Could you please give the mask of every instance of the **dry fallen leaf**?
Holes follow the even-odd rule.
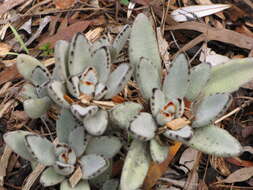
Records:
[[[70,40],[76,33],[81,32],[82,32],[90,25],[91,21],[79,21],[65,28],[65,29],[58,32],[54,35],[47,38],[41,41],[38,46],[40,47],[45,44],[49,44],[51,46],[49,47],[54,47],[55,43],[59,40]]]
[[[0,43],[0,57],[5,57],[10,50],[11,50],[11,46],[5,43]]]
[[[253,167],[244,167],[246,168],[242,168],[236,171],[231,174],[225,179],[219,182],[226,183],[232,183],[245,181],[247,180],[253,176]]]
[[[67,9],[71,7],[75,4],[76,0],[54,0],[55,7],[58,9]]]

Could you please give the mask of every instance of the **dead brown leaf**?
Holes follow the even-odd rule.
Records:
[[[21,76],[18,71],[15,65],[14,65],[10,67],[6,67],[1,73],[0,71],[0,85],[1,85],[9,81],[11,81],[15,79],[20,78]]]
[[[212,27],[206,24],[195,22],[184,22],[186,23],[179,24],[172,26],[167,27],[166,29],[169,30],[190,30],[197,31],[203,33],[203,34],[199,36],[205,35],[204,36],[208,42],[213,40],[222,42],[235,45],[235,46],[246,49],[251,50],[253,47],[253,38],[247,36],[231,30],[225,29],[220,29]],[[203,41],[202,38],[201,41]]]
[[[54,35],[49,37],[41,41],[38,46],[40,47],[45,44],[49,44],[51,46],[49,47],[54,47],[55,43],[59,40],[67,40],[67,41],[71,39],[76,33],[81,32],[82,32],[90,25],[91,21],[79,21],[67,27],[63,30],[61,30]]]
[[[232,183],[245,181],[252,177],[253,175],[253,167],[247,167],[239,169],[231,174],[225,179],[219,182],[226,183]]]
[[[134,2],[141,5],[149,5],[150,4],[150,0],[136,0],[132,1]]]
[[[169,152],[168,156],[166,160],[160,164],[155,163],[151,163],[151,165],[149,168],[148,173],[146,177],[144,182],[143,187],[144,190],[148,190],[152,188],[156,183],[159,178],[166,172],[168,166],[173,159],[176,154],[181,146],[183,144],[179,142],[176,142],[173,146],[169,147]]]
[[[11,46],[6,43],[0,43],[0,57],[5,57],[10,50],[11,50]]]
[[[67,9],[73,6],[76,2],[76,0],[54,0],[55,7],[58,9]]]

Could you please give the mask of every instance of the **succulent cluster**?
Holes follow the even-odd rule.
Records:
[[[116,137],[112,136],[108,136],[92,137],[86,134],[83,127],[79,125],[79,124],[68,109],[62,109],[59,119],[57,121],[56,126],[57,138],[54,143],[51,142],[47,139],[39,135],[29,132],[20,130],[7,133],[4,137],[5,142],[17,153],[26,160],[34,161],[49,167],[41,174],[40,181],[45,187],[55,185],[61,183],[61,189],[71,186],[85,189],[89,189],[89,185],[87,181],[88,180],[94,179],[109,169],[111,163],[111,159],[118,153],[122,145],[120,140]],[[67,182],[70,178],[80,167],[81,171],[81,178],[71,183]]]
[[[151,161],[161,163],[166,159],[169,151],[169,146],[161,142],[169,140],[180,141],[187,145],[206,153],[221,156],[231,156],[240,155],[242,148],[238,141],[225,130],[213,124],[216,119],[227,109],[231,101],[230,93],[252,78],[248,68],[253,68],[252,59],[235,61],[212,68],[208,63],[202,63],[190,69],[186,56],[182,54],[178,55],[171,63],[164,63],[169,66],[167,70],[162,69],[156,36],[151,24],[145,15],[139,13],[134,22],[132,28],[126,25],[111,44],[107,38],[102,38],[92,44],[81,34],[75,35],[70,43],[66,41],[58,41],[55,48],[55,56],[56,66],[52,75],[38,60],[26,55],[19,55],[17,59],[17,65],[19,72],[32,84],[26,84],[22,92],[24,99],[24,109],[31,118],[38,118],[47,112],[51,105],[56,105],[61,109],[59,117],[56,121],[56,133],[57,137],[54,143],[38,135],[24,131],[16,131],[5,134],[4,138],[6,143],[18,154],[25,159],[38,162],[48,167],[41,176],[40,181],[45,187],[61,183],[61,189],[90,189],[89,183],[103,189],[117,189],[118,182],[110,178],[112,167],[112,159],[121,149],[122,143],[117,137],[112,136],[114,128],[107,130],[110,125],[115,126],[121,131],[127,131],[130,136],[131,145],[125,159],[120,181],[120,190],[137,189],[141,187],[147,173]],[[119,94],[133,75],[144,101],[144,105],[129,101],[116,105],[111,109],[106,109],[101,105],[101,101],[107,101]],[[129,37],[129,54],[130,64],[126,63],[121,64],[114,68],[112,63],[118,56],[128,39]],[[81,170],[81,177],[76,183],[72,183],[70,179],[79,169]],[[237,79],[232,85],[230,81],[234,77]],[[104,134],[109,136],[100,136]]]

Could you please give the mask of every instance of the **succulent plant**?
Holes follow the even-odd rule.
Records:
[[[224,157],[231,156],[237,156],[242,152],[242,148],[239,142],[225,130],[212,124],[227,109],[230,104],[231,100],[230,92],[238,89],[240,85],[252,79],[247,69],[253,69],[253,59],[248,59],[242,60],[248,64],[244,65],[238,61],[234,61],[232,65],[228,63],[213,69],[208,63],[202,63],[190,69],[188,62],[184,54],[179,54],[169,65],[163,80],[161,62],[156,37],[148,18],[143,14],[139,14],[134,22],[130,35],[129,50],[129,56],[131,65],[135,68],[135,78],[141,93],[150,106],[151,113],[147,110],[142,111],[142,106],[132,102],[125,103],[114,107],[110,115],[113,122],[120,127],[127,129],[136,140],[133,141],[126,158],[123,169],[120,186],[121,190],[130,189],[136,189],[141,186],[148,170],[150,161],[161,162],[165,160],[169,149],[163,146],[157,141],[157,137],[167,137],[168,139],[180,141],[187,145],[206,153]],[[231,75],[239,79],[233,84],[230,85],[232,77],[228,76],[231,71],[236,72]],[[245,73],[245,78],[238,73]],[[232,69],[235,64],[236,69]]]
[[[79,126],[79,124],[68,109],[62,109],[61,114],[56,124],[57,139],[55,143],[50,142],[49,140],[39,135],[30,132],[18,130],[18,131],[9,132],[4,135],[4,139],[7,145],[12,148],[14,152],[15,152],[23,158],[30,161],[35,161],[48,167],[42,174],[39,181],[46,187],[55,185],[61,183],[61,189],[72,189],[70,188],[90,189],[89,185],[87,181],[97,177],[105,172],[109,167],[111,158],[118,153],[122,145],[120,140],[116,137],[111,136],[91,137],[85,134],[83,127]],[[81,178],[78,184],[72,184],[68,182],[70,178],[75,172],[77,168],[81,168],[82,174]]]
[[[102,99],[107,100],[118,94],[124,87],[132,75],[132,67],[126,63],[120,64],[117,68],[112,71],[111,56],[111,52],[114,52],[114,57],[117,56],[125,43],[128,36],[129,27],[126,26],[120,34],[116,38],[111,46],[108,44],[104,44],[101,40],[91,45],[87,39],[83,35],[79,34],[73,37],[72,41],[69,43],[65,41],[58,41],[55,48],[56,67],[53,76],[59,80],[53,80],[48,85],[48,94],[57,104],[65,108],[70,108],[75,117],[82,122],[85,128],[91,135],[95,135],[97,136],[103,134],[106,129],[108,122],[108,115],[106,111],[99,108],[99,103]],[[67,97],[73,97],[71,101],[65,98]]]
[[[26,83],[23,87],[22,91],[21,92],[21,96],[25,99],[23,104],[25,112],[27,113],[29,117],[34,118],[38,118],[40,117],[48,111],[52,102],[47,93],[47,86],[51,79],[51,76],[49,72],[45,66],[36,59],[30,56],[24,54],[20,54],[17,58],[17,68],[20,74],[30,83]]]

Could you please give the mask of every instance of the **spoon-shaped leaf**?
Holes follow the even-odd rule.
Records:
[[[136,73],[136,79],[137,83],[139,86],[143,97],[148,100],[152,96],[152,92],[154,88],[160,89],[161,87],[160,74],[155,67],[150,61],[150,60],[143,57],[141,57],[140,60],[139,64],[137,64]]]
[[[192,101],[197,98],[200,93],[205,86],[207,82],[210,77],[211,71],[211,65],[207,63],[202,63],[196,66],[191,69],[190,80],[190,84],[187,90],[186,97],[188,100]]]
[[[227,109],[230,104],[231,100],[231,96],[228,94],[223,93],[221,94],[216,94],[204,97],[202,101],[197,105],[195,106],[197,107],[192,110],[196,110],[195,113],[195,118],[192,124],[193,127],[202,127],[207,125],[211,123],[220,115]]]
[[[108,122],[108,115],[107,111],[103,110],[99,110],[92,116],[88,118],[83,120],[83,123],[85,128],[89,134],[96,136],[98,136],[103,134],[107,128]]]
[[[74,76],[78,74],[83,72],[86,67],[90,65],[91,62],[90,45],[87,39],[81,33],[77,33],[72,39],[71,44],[70,42],[69,53],[68,64],[68,68],[70,75],[70,76]]]
[[[160,110],[165,105],[166,101],[164,93],[159,89],[153,89],[152,91],[152,95],[150,101],[150,105],[151,111],[153,116],[156,116]]]
[[[189,71],[188,62],[184,54],[180,54],[174,59],[170,66],[170,68],[164,80],[163,87],[163,91],[166,96],[171,99],[178,98],[182,98],[185,96],[187,89],[189,85]]]
[[[53,143],[52,143],[48,140],[45,138],[38,135],[32,134],[31,135],[27,135],[25,136],[25,140],[27,148],[38,161],[39,162],[47,166],[52,166],[55,162],[56,161],[55,150]]]
[[[141,140],[145,140],[146,141],[152,139],[155,135],[155,131],[157,127],[155,122],[151,114],[150,114],[146,112],[141,112],[140,114],[136,116],[132,122],[131,121],[129,129],[131,133],[133,136]]]
[[[148,18],[143,14],[139,14],[136,18],[133,24],[130,36],[129,45],[129,54],[130,62],[135,68],[139,63],[140,57],[144,57],[150,60],[159,73],[161,73],[161,62],[157,41],[156,36],[151,24]]]
[[[74,130],[70,132],[69,137],[69,143],[68,143],[73,150],[74,148],[74,151],[77,157],[81,156],[83,153],[85,149],[87,144],[85,144],[84,139],[85,139],[84,128],[81,126],[82,127],[78,127],[74,129]]]
[[[109,99],[116,95],[123,90],[123,89],[129,80],[132,75],[133,70],[131,66],[128,64],[124,63],[120,65],[110,74],[110,75],[106,84],[108,91],[106,95],[105,94],[105,99]]]
[[[23,104],[24,107],[24,111],[28,114],[29,117],[35,119],[40,117],[46,113],[49,109],[52,103],[52,102],[48,97],[44,97],[42,98],[37,98],[25,100]]]
[[[87,67],[83,73],[82,73],[79,84],[79,88],[81,93],[87,96],[93,97],[95,92],[96,85],[98,81],[98,77],[95,68],[91,67]]]
[[[53,78],[56,80],[64,80],[68,78],[69,74],[68,68],[67,66],[68,56],[69,44],[68,42],[63,40],[60,40],[56,42],[55,47],[54,53],[55,61],[55,67],[53,73]]]
[[[80,160],[80,162],[83,174],[82,178],[85,179],[90,179],[95,177],[99,175],[105,171],[109,166],[109,161],[104,158],[100,155],[94,154],[90,154],[88,155],[84,155]]]
[[[105,84],[109,76],[111,68],[111,60],[110,51],[108,47],[103,46],[92,53],[92,58],[94,66],[98,74],[98,78],[99,82]]]
[[[51,167],[50,167],[46,169],[42,174],[40,178],[40,183],[45,187],[47,187],[59,184],[60,183],[65,179],[65,176],[57,174],[53,168]]]
[[[34,86],[28,83],[26,83],[23,87],[20,93],[20,94],[24,99],[37,98],[36,90]]]
[[[182,128],[178,130],[166,130],[163,134],[168,138],[173,140],[182,141],[187,141],[192,138],[193,134],[194,134],[192,128],[192,127],[187,125]]]
[[[50,79],[50,74],[47,69],[43,68],[39,66],[37,66],[37,68],[36,66],[32,72],[32,83],[36,86],[40,86],[44,85],[48,83]]]
[[[156,139],[151,139],[150,144],[150,151],[151,157],[154,162],[160,163],[162,162],[167,158],[168,154],[169,151],[168,146],[164,146],[159,144]]]
[[[130,25],[125,25],[123,28],[116,37],[113,42],[112,47],[112,58],[114,59],[118,56],[120,52],[123,48],[127,41],[131,31],[131,29]]]
[[[207,126],[199,128],[194,130],[194,134],[190,141],[185,141],[184,143],[202,152],[218,156],[227,157],[237,156],[242,152],[242,148],[239,142],[225,130],[213,125],[209,125],[211,126]]]
[[[103,136],[99,137],[95,137],[91,139],[90,140],[87,147],[86,152],[86,154],[98,154],[108,159],[112,158],[118,153],[121,148],[122,144],[120,140],[116,137],[112,136]]]
[[[3,137],[5,142],[12,150],[23,158],[30,161],[33,161],[34,159],[33,155],[29,152],[26,145],[25,144],[25,136],[31,134],[33,133],[31,133],[26,131],[18,130],[16,131],[14,131],[5,133]]]
[[[111,111],[110,116],[111,121],[116,125],[122,128],[126,129],[128,128],[130,123],[136,115],[140,114],[139,113],[143,108],[144,107],[140,104],[133,102],[124,102],[126,103],[119,104],[114,107]]]
[[[96,86],[95,94],[94,98],[95,100],[99,100],[103,98],[108,91],[107,87],[103,84],[102,83],[98,83]]]
[[[62,109],[59,117],[56,121],[56,132],[58,139],[60,143],[68,143],[69,134],[77,127],[81,125],[77,122],[77,121],[73,116],[69,109]]]
[[[48,84],[48,89],[47,87],[48,93],[48,94],[52,100],[60,106],[65,108],[69,108],[70,107],[69,103],[65,100],[64,96],[66,93],[66,89],[63,83],[58,81],[52,81],[52,82]]]
[[[212,67],[212,69],[210,79],[206,85],[204,90],[204,94],[206,95],[215,94],[213,93],[231,92],[235,91],[242,85],[248,82],[253,79],[253,74],[252,76],[253,68],[253,58],[246,58],[242,59],[238,59],[232,60],[226,63]]]
[[[64,176],[68,176],[73,173],[75,169],[74,165],[61,162],[57,161],[56,162],[53,166],[54,169],[56,173],[57,173]]]
[[[123,190],[132,190],[137,189],[141,187],[148,171],[150,161],[147,155],[145,143],[137,140],[134,140],[131,145],[126,157],[123,168],[121,176],[120,185],[120,189]]]
[[[98,111],[98,107],[96,106],[92,106],[84,107],[77,104],[73,104],[72,106],[71,104],[71,111],[76,118],[81,121],[85,120],[86,119],[87,119],[92,116]]]
[[[32,73],[35,68],[39,66],[45,70],[47,70],[45,66],[42,64],[35,58],[28,55],[23,54],[19,54],[17,58],[17,68],[20,74],[27,80],[28,80],[32,82]]]

